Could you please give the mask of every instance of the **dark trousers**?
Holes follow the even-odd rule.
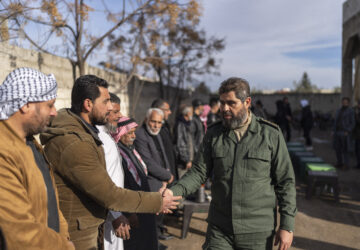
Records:
[[[209,223],[207,230],[206,236],[206,240],[203,246],[203,250],[272,250],[273,240],[275,234],[273,231],[267,232],[252,233],[240,234],[230,234],[226,233],[216,226]]]
[[[163,230],[162,232],[164,226],[163,224],[164,214],[158,214],[160,215],[156,215],[156,228],[158,238],[159,236],[159,235],[163,234]]]
[[[309,146],[313,145],[312,144],[312,142],[310,134],[311,129],[305,128],[304,129],[304,137],[306,141],[306,145]]]
[[[349,161],[348,142],[348,136],[343,132],[335,132],[334,137],[334,147],[336,154],[337,161],[337,165],[340,166],[344,165],[348,167]]]
[[[285,125],[286,136],[286,140],[288,143],[291,139],[291,127],[290,122],[287,122]]]
[[[357,168],[360,168],[360,139],[356,139],[355,142],[355,151],[357,162]]]

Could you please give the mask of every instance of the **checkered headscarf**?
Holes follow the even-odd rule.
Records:
[[[30,68],[17,68],[8,75],[0,87],[0,120],[4,120],[8,119],[11,115],[18,111],[21,107],[30,102],[39,102],[48,101],[56,98],[57,87],[57,83],[53,74],[47,75],[42,73],[37,70]]]
[[[116,143],[120,140],[121,136],[125,135],[126,134],[133,128],[138,127],[138,125],[134,119],[133,118],[125,117],[121,117],[118,122],[116,133],[111,134],[116,142]]]

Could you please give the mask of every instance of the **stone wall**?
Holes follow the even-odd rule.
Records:
[[[71,106],[71,90],[74,82],[73,73],[73,68],[69,60],[65,58],[55,56],[50,54],[42,53],[9,45],[5,43],[0,43],[0,82],[1,84],[7,75],[16,68],[21,67],[29,67],[37,69],[46,74],[54,74],[58,84],[58,95],[56,103],[57,110],[58,109]],[[106,80],[110,85],[109,90],[117,94],[121,99],[121,111],[124,115],[128,115],[129,107],[129,101],[127,92],[127,88],[121,88],[121,84],[124,80],[125,76],[122,74],[114,72],[109,72],[92,66],[86,65],[85,70],[86,74],[93,74]]]

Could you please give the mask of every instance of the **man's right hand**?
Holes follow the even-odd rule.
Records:
[[[179,205],[179,200],[183,197],[181,196],[173,196],[173,192],[169,189],[165,189],[162,193],[163,201],[162,207],[160,212],[167,213],[172,213],[171,209],[176,209],[177,205]]]
[[[121,215],[116,219],[112,221],[112,223],[115,233],[116,236],[125,240],[130,239],[130,224],[128,220],[125,216]]]

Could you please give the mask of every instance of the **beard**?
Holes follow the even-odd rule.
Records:
[[[115,126],[109,122],[105,124],[105,126],[109,132],[109,133],[114,134],[117,132],[117,126]]]
[[[245,107],[241,109],[235,117],[230,111],[226,112],[221,112],[221,114],[222,124],[226,127],[230,129],[235,129],[241,127],[246,121],[248,117],[248,113],[246,108]],[[224,116],[226,115],[230,115],[232,117],[229,119],[225,119]]]
[[[111,112],[108,112],[103,116],[98,113],[99,112],[93,111],[91,115],[90,114],[89,119],[92,125],[106,125],[108,121],[108,117],[110,113]]]
[[[30,136],[38,134],[46,131],[49,125],[51,119],[50,115],[46,116],[42,114],[41,115],[40,107],[38,106],[36,106],[36,112],[34,116],[23,128],[25,132],[26,136]]]
[[[159,133],[161,129],[160,129],[156,132],[152,131],[149,125],[146,123],[146,128],[149,133],[154,136],[157,136]]]
[[[31,136],[41,133],[45,132],[48,128],[47,124],[44,124],[36,126],[33,125],[27,126],[24,130],[26,134],[26,136]]]

